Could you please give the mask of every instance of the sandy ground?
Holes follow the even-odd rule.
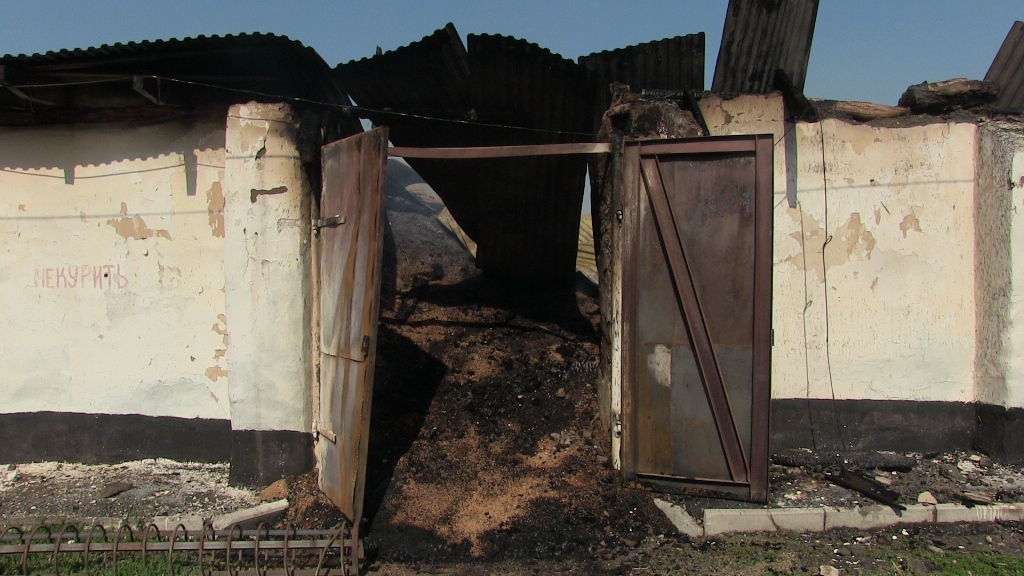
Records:
[[[184,515],[209,517],[258,504],[261,500],[256,492],[228,486],[228,464],[181,463],[163,459],[150,459],[111,465],[88,465],[53,462],[11,465],[0,471],[0,525],[7,519],[32,516],[41,517],[99,517],[131,519],[171,515]]]

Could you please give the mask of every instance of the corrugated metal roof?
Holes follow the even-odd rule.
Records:
[[[284,36],[267,33],[244,33],[235,35],[202,35],[188,38],[106,44],[97,47],[66,49],[28,55],[24,54],[15,55],[9,54],[0,57],[0,61],[10,64],[21,63],[30,63],[37,64],[113,58],[120,57],[136,57],[142,55],[156,55],[182,51],[208,51],[219,48],[236,48],[240,46],[271,45],[279,47],[290,46],[298,50],[306,50],[316,54],[311,48],[307,48],[298,41],[292,40]]]
[[[986,75],[985,80],[994,81],[1000,85],[1000,94],[993,106],[998,109],[1013,109],[1020,110],[1024,109],[1024,22],[1016,21],[1012,26]]]
[[[819,0],[730,0],[712,86],[712,91],[731,93],[768,93],[774,88],[774,77],[777,69],[782,69],[801,92],[804,86]]]
[[[347,97],[336,88],[330,75],[330,67],[314,50],[288,38],[271,34],[241,34],[110,44],[90,48],[54,51],[29,55],[7,55],[0,58],[0,64],[5,67],[6,80],[12,84],[63,84],[49,88],[33,88],[33,96],[66,107],[83,106],[80,97],[84,94],[108,99],[113,90],[103,85],[76,88],[75,83],[147,75],[267,93],[287,97],[298,97],[347,103]],[[0,108],[17,109],[26,103],[4,89],[0,94]],[[242,100],[255,98],[255,95],[223,94],[222,98]],[[71,91],[78,90],[73,98]]]
[[[443,147],[557,143],[590,140],[597,82],[588,70],[532,43],[504,36],[469,35],[466,49],[451,24],[422,40],[384,54],[338,66],[334,76],[360,106],[469,122],[448,122],[405,116],[382,115],[373,121],[389,125],[391,141],[401,147]],[[551,280],[573,276],[586,165],[583,157],[563,156],[476,160],[434,160],[410,158],[406,160],[441,197],[462,228],[478,245],[477,264],[481,269],[507,277]]]
[[[703,91],[705,68],[705,34],[701,32],[617,49],[599,52],[579,57],[578,62],[596,74],[599,87],[599,114],[610,106],[612,96],[607,86],[614,82],[628,84],[636,94],[645,89],[679,91],[686,90]]]

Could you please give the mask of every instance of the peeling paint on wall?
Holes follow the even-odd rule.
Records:
[[[212,329],[214,333],[221,335],[224,343],[226,346],[228,339],[228,332],[226,324],[226,316],[223,314],[218,314],[217,317],[218,321],[212,325]]]
[[[275,195],[287,193],[289,189],[285,186],[279,186],[269,189],[260,189],[252,188],[250,192],[250,199],[251,203],[255,203],[260,196],[265,195]]]
[[[828,268],[845,264],[852,258],[859,258],[870,260],[876,244],[874,235],[863,226],[859,212],[854,212],[849,216],[848,220],[838,227],[832,236],[825,249],[825,261]]]
[[[150,229],[139,215],[134,216],[107,220],[107,224],[113,227],[118,235],[126,239],[130,239],[143,240],[153,238],[164,238],[168,240],[172,239],[169,231],[162,229]]]
[[[223,238],[224,236],[224,217],[223,213],[225,205],[225,201],[221,182],[218,180],[212,184],[207,193],[209,217],[209,223],[213,236]]]
[[[227,377],[228,371],[218,365],[214,365],[206,369],[205,373],[207,378],[209,378],[212,382],[216,382],[219,378],[223,377]]]
[[[921,232],[920,224],[919,220],[913,211],[905,215],[899,226],[904,238],[907,238],[907,232],[910,230]]]

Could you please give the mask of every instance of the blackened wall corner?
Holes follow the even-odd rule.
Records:
[[[975,449],[987,454],[997,461],[1008,463],[1024,463],[1024,408],[1006,408],[1002,406],[988,405],[977,405],[977,426],[974,444]]]
[[[313,435],[304,432],[280,430],[270,431],[248,430],[232,430],[231,435],[230,464],[229,481],[231,485],[252,487],[265,486],[283,477],[303,474],[314,469]]]

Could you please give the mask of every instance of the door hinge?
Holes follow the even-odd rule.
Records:
[[[362,336],[361,350],[361,354],[365,357],[369,354],[370,346],[371,341],[369,336]]]
[[[315,219],[313,221],[313,227],[317,229],[340,226],[346,223],[346,219],[344,215],[336,215],[323,218]]]

